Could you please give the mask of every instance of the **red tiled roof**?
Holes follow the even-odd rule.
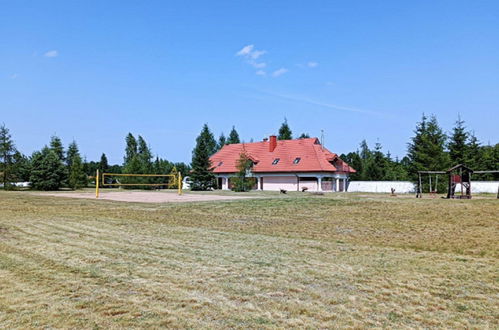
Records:
[[[237,165],[241,153],[245,150],[247,154],[254,163],[252,170],[253,173],[282,172],[342,172],[353,173],[356,171],[346,163],[340,159],[337,155],[322,147],[317,138],[303,138],[305,139],[285,140],[278,140],[274,152],[269,150],[269,141],[265,141],[252,143],[234,144],[226,145],[211,157],[214,173],[231,173],[238,172]],[[273,166],[273,161],[279,157],[279,162]],[[301,158],[298,163],[294,164],[295,158]]]

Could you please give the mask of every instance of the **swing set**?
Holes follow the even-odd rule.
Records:
[[[435,198],[438,193],[438,179],[439,175],[444,175],[447,173],[444,171],[418,171],[418,186],[416,194],[416,198],[422,198],[423,190],[422,176],[424,175],[428,175],[429,185],[429,193],[432,198]],[[432,180],[432,175],[434,178],[433,182]]]

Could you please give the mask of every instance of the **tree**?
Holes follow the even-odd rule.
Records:
[[[125,139],[126,143],[126,146],[124,160],[124,166],[130,162],[134,156],[136,156],[138,152],[137,139],[136,141],[135,137],[130,133],[129,132]]]
[[[483,150],[477,138],[473,132],[470,132],[468,142],[466,148],[466,158],[467,160],[466,165],[470,167],[471,169],[476,170],[483,170],[481,167],[481,163],[483,158],[482,156]]]
[[[56,136],[52,136],[51,138],[50,145],[50,149],[54,151],[54,152],[60,161],[65,162],[65,157],[64,148],[62,142],[60,138]]]
[[[69,186],[74,190],[85,187],[87,185],[88,181],[87,175],[85,174],[81,157],[78,152],[73,156],[69,173]]]
[[[243,192],[251,190],[254,184],[254,179],[247,177],[250,171],[253,163],[247,154],[245,148],[244,150],[244,146],[236,165],[238,172],[237,176],[234,180],[233,190],[239,192]]]
[[[3,123],[0,127],[0,173],[2,177],[2,181],[4,189],[10,188],[9,187],[11,180],[12,165],[13,157],[16,151],[15,146],[8,129]]]
[[[217,146],[217,151],[223,148],[224,145],[227,144],[227,140],[223,133],[221,133],[221,134],[218,141]],[[237,132],[236,133],[237,135]]]
[[[299,137],[299,139],[310,138],[309,134],[307,133],[302,133]]]
[[[411,179],[417,182],[418,176],[418,171],[428,170],[437,171],[441,171],[446,169],[449,167],[450,159],[444,148],[446,141],[446,136],[438,124],[436,117],[433,114],[429,119],[423,114],[421,122],[417,123],[415,134],[408,146],[409,172]],[[438,188],[443,191],[445,184],[444,180],[441,180],[442,186]]]
[[[468,164],[467,159],[468,152],[467,151],[467,142],[469,137],[469,133],[465,129],[464,122],[459,115],[457,120],[453,129],[452,135],[449,137],[449,141],[447,145],[449,152],[450,159],[453,165],[460,164]]]
[[[106,155],[104,154],[106,153],[102,153],[99,163],[98,168],[101,173],[103,173],[108,172],[109,168],[108,160]]]
[[[286,117],[280,128],[278,134],[278,140],[291,140],[292,138],[292,132],[287,122],[287,121]]]
[[[71,169],[72,163],[76,155],[79,155],[79,152],[78,147],[76,141],[73,140],[69,145],[66,154],[66,163],[69,169],[70,167]]]
[[[213,149],[213,141],[214,143],[213,135],[206,124],[205,124],[200,134],[196,140],[196,145],[192,153],[192,164],[191,162],[192,169],[190,176],[192,182],[191,187],[192,190],[209,190],[215,186],[215,178],[212,172],[212,164],[209,158],[211,156]]]
[[[236,144],[241,143],[240,140],[239,135],[235,128],[235,126],[233,126],[231,131],[230,132],[226,142],[226,144]]]
[[[368,159],[365,170],[366,179],[374,181],[382,180],[385,178],[387,167],[387,161],[384,155],[381,150],[382,148],[380,143],[376,143],[375,148],[373,153],[369,152],[373,155]]]
[[[152,154],[150,149],[148,145],[144,139],[139,134],[138,141],[138,154],[139,160],[141,164],[141,168],[140,173],[147,174],[153,173],[152,172],[153,167],[152,160]]]
[[[35,152],[32,157],[32,162],[30,180],[33,188],[40,190],[58,190],[62,185],[65,175],[65,167],[59,156],[52,148],[44,147],[41,151]]]
[[[25,182],[29,181],[31,164],[29,158],[22,154],[18,151],[14,152],[12,167],[12,173],[11,171],[13,181],[18,182]]]

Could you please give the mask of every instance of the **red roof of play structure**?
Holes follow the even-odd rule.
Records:
[[[237,165],[240,155],[244,150],[254,164],[252,170],[253,173],[274,172],[334,172],[353,173],[356,171],[339,158],[336,154],[331,152],[322,146],[317,138],[307,138],[291,140],[275,140],[275,136],[271,136],[270,140],[261,142],[234,144],[226,145],[211,157],[214,173],[231,173],[238,172]],[[270,151],[274,142],[274,150]],[[275,165],[276,159],[280,159]]]

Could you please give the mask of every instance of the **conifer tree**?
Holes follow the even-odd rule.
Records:
[[[190,174],[190,178],[192,182],[191,187],[192,190],[207,190],[213,188],[215,185],[215,178],[212,172],[212,167],[211,161],[209,158],[213,152],[214,146],[214,138],[207,125],[205,124],[200,134],[197,138],[195,147],[192,154],[192,162],[191,164],[192,170]]]
[[[24,155],[18,151],[16,151],[13,156],[12,173],[11,171],[12,175],[13,181],[20,182],[25,182],[29,181],[30,173],[30,168],[31,164],[29,158]]]
[[[8,129],[3,123],[0,127],[0,172],[4,190],[5,189],[8,189],[11,179],[12,175],[12,169],[13,157],[16,151],[15,146]]]
[[[44,147],[41,151],[35,152],[32,157],[32,161],[30,179],[33,188],[40,190],[57,190],[62,186],[65,175],[65,167],[59,156],[52,148]]]
[[[235,128],[235,126],[233,126],[231,131],[230,132],[226,142],[226,144],[236,144],[241,143],[239,135]]]
[[[152,173],[152,154],[149,147],[144,139],[139,134],[138,141],[138,154],[139,160],[141,164],[141,173],[148,174]]]
[[[446,141],[446,136],[438,124],[436,117],[433,114],[429,119],[423,114],[421,122],[417,123],[415,134],[408,146],[409,172],[410,178],[417,182],[418,177],[418,171],[430,170],[435,171],[439,171],[446,170],[449,166],[450,161],[448,155],[445,151],[444,148]],[[441,182],[442,186],[440,190],[444,189],[445,182]]]
[[[102,153],[99,163],[98,168],[101,173],[103,173],[108,172],[109,168],[108,160],[106,155],[104,154],[106,153]]]
[[[131,161],[133,157],[137,155],[138,151],[137,141],[134,136],[130,133],[129,132],[125,139],[126,143],[126,146],[124,160],[124,166],[129,162]]]
[[[73,160],[76,155],[79,155],[79,152],[78,147],[76,141],[73,140],[69,145],[66,154],[66,163],[69,169],[70,168],[71,168]]]
[[[83,164],[81,157],[78,151],[72,158],[71,165],[69,173],[69,186],[74,190],[82,188],[86,186],[88,182],[87,181],[87,176],[84,171]]]
[[[218,140],[217,147],[217,151],[223,148],[224,145],[227,144],[227,140],[223,133],[222,132]]]
[[[300,139],[309,138],[310,138],[309,134],[307,133],[302,133],[299,137]]]
[[[286,117],[280,128],[278,134],[278,140],[291,140],[292,138],[292,132],[287,122],[287,121]]]
[[[467,164],[467,156],[468,154],[467,149],[468,145],[467,144],[469,133],[465,129],[464,122],[458,115],[458,119],[456,122],[451,135],[449,138],[449,141],[447,145],[449,151],[449,155],[452,165],[463,164]]]
[[[53,150],[56,155],[61,162],[65,162],[65,157],[64,148],[62,142],[60,138],[56,136],[52,136],[51,138],[50,145],[50,149]]]
[[[380,143],[376,143],[375,148],[373,153],[369,152],[373,155],[367,159],[367,163],[365,167],[365,171],[366,179],[375,181],[384,179],[386,174],[387,166],[387,161],[384,155],[381,150],[382,148]]]

